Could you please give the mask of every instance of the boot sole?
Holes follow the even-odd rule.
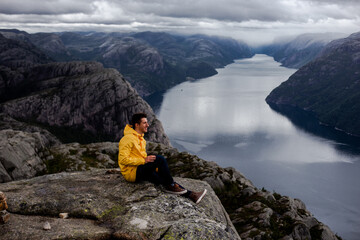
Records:
[[[164,189],[164,192],[177,195],[181,195],[186,193],[187,191],[188,190],[184,190],[180,192],[169,191],[169,190]]]
[[[196,202],[197,205],[203,198],[206,194],[207,192],[207,190],[205,189],[201,196],[200,196]]]

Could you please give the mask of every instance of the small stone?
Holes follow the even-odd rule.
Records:
[[[45,222],[43,226],[43,229],[46,230],[50,230],[51,228],[51,226],[49,222]]]
[[[8,207],[7,203],[5,202],[7,201],[0,201],[0,211],[6,210]]]
[[[8,207],[6,200],[6,197],[4,193],[2,192],[0,192],[0,211],[6,210]]]
[[[121,173],[120,169],[108,169],[106,172],[106,174],[120,174]]]
[[[59,216],[60,218],[65,219],[69,218],[69,214],[67,213],[60,213]]]
[[[5,194],[4,193],[0,191],[0,201],[4,199],[5,199]]]
[[[10,215],[5,209],[4,211],[0,211],[0,224],[4,224],[9,221],[10,217]]]

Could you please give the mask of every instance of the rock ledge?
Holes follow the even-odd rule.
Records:
[[[92,239],[222,239],[240,239],[220,201],[209,185],[203,181],[181,178],[175,179],[185,187],[198,191],[206,187],[208,193],[201,203],[196,204],[183,197],[165,193],[159,188],[150,183],[129,183],[125,181],[117,169],[108,170],[102,169],[80,172],[51,174],[26,180],[16,181],[2,184],[2,190],[7,197],[9,210],[12,214],[12,219],[6,224],[0,226],[0,239]],[[59,218],[59,213],[69,213],[69,219]],[[45,231],[43,227],[46,222],[50,223],[51,229]]]

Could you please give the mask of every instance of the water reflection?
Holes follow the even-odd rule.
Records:
[[[319,220],[326,223],[336,232],[346,239],[356,239],[360,234],[358,227],[360,223],[360,174],[360,156],[358,147],[353,145],[354,139],[329,132],[324,128],[318,128],[312,119],[299,117],[297,112],[287,117],[274,111],[266,104],[265,99],[271,90],[287,79],[295,70],[281,67],[269,57],[264,55],[257,55],[251,59],[245,59],[218,70],[219,74],[209,78],[193,82],[185,82],[171,89],[165,93],[158,115],[174,147],[193,153],[204,159],[217,162],[221,166],[226,167],[230,166],[234,167],[246,175],[258,187],[276,191],[283,194],[302,199]]]
[[[314,117],[310,113],[294,107],[282,106],[270,105],[271,108],[291,120],[291,122],[299,128],[309,133],[329,140],[334,148],[342,153],[356,156],[360,155],[360,137],[353,136],[340,131],[328,126],[322,124]]]
[[[276,149],[276,155],[271,157],[271,161],[289,161],[295,163],[352,161],[354,160],[335,155],[334,149],[339,150],[355,151],[353,147],[348,147],[347,143],[355,141],[350,139],[342,145],[338,133],[336,138],[329,138],[332,134],[324,127],[319,128],[311,118],[296,112],[290,115],[289,119],[271,110],[264,100],[270,91],[288,78],[296,70],[279,67],[278,63],[269,60],[268,56],[257,54],[255,58],[238,61],[224,69],[220,69],[218,75],[195,82],[186,82],[173,88],[166,93],[159,112],[159,117],[163,123],[167,133],[178,148],[197,153],[210,144],[218,144],[225,139],[232,140],[232,145],[238,148],[245,145],[249,148],[250,144],[254,143],[261,152],[257,151],[250,156],[257,159],[262,159],[262,153]],[[304,154],[298,153],[294,155],[293,153],[299,151],[299,146],[306,149]],[[318,134],[310,136],[299,129]],[[317,136],[328,138],[335,141],[330,142]]]

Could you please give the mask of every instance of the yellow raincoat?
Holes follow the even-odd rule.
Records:
[[[143,135],[136,132],[130,125],[126,125],[124,132],[124,137],[120,140],[119,145],[119,150],[118,163],[122,174],[127,181],[134,182],[136,179],[136,174],[137,166],[145,164],[145,158],[147,157],[146,148],[146,141],[143,137]]]

